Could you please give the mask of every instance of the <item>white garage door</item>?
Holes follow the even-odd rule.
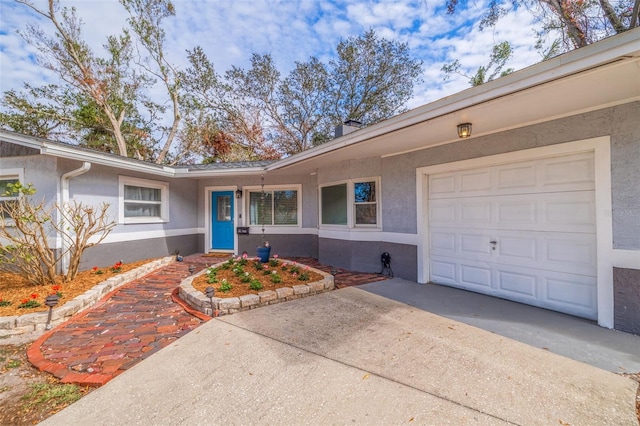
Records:
[[[429,234],[430,278],[432,282],[458,287],[592,319],[597,319],[596,270],[596,242],[593,153],[579,154],[434,175],[429,176]]]

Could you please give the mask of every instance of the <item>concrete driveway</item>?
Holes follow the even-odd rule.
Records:
[[[49,425],[120,424],[124,425],[287,424],[504,424],[637,425],[635,414],[636,383],[624,377],[449,319],[355,288],[345,289],[245,312],[210,321],[43,423]]]

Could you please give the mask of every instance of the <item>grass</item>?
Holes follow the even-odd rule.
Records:
[[[21,366],[21,361],[19,360],[9,360],[6,365],[6,368],[12,369],[13,368],[17,368]]]
[[[41,404],[46,404],[55,407],[62,405],[66,406],[80,399],[83,395],[79,386],[72,384],[48,383],[34,383],[30,385],[31,390],[21,398],[26,401],[23,408],[28,409]]]

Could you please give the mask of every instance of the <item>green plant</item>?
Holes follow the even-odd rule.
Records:
[[[309,273],[307,272],[301,272],[297,279],[300,281],[308,281],[310,278]]]
[[[225,279],[223,279],[220,286],[219,290],[223,292],[227,292],[231,290],[232,290],[233,286]]]
[[[20,367],[22,363],[21,362],[20,360],[9,360],[6,365],[6,368],[11,369]]]
[[[260,281],[256,279],[252,279],[249,286],[251,290],[260,290],[264,287],[263,286]]]
[[[122,261],[118,261],[111,267],[111,271],[115,273],[120,273],[122,269],[122,265],[123,265]]]
[[[258,262],[254,263],[254,265],[255,269],[259,271],[262,270],[263,270],[263,264],[261,262]]]
[[[276,273],[276,271],[273,271],[270,278],[272,283],[279,283],[282,281],[281,276]]]
[[[35,383],[30,385],[31,391],[22,397],[22,399],[27,401],[24,407],[29,408],[39,404],[52,403],[56,406],[63,404],[68,405],[83,397],[79,386],[72,384],[42,383]]]
[[[236,276],[240,277],[245,274],[244,273],[245,271],[240,267],[235,267],[232,271]]]
[[[20,309],[24,309],[40,307],[41,305],[36,299],[38,298],[38,294],[34,293],[31,293],[30,298],[27,298],[23,299],[20,305],[18,305],[19,310]]]
[[[12,302],[7,300],[2,300],[4,299],[0,298],[0,307],[4,307],[8,306],[12,304]]]
[[[227,270],[231,268],[232,267],[234,263],[232,259],[229,259],[229,260],[225,262],[217,268],[219,268],[225,270]]]
[[[245,272],[240,278],[240,279],[243,283],[247,283],[252,282],[252,278],[249,274],[249,272]]]
[[[210,284],[219,282],[218,281],[217,276],[217,272],[218,272],[217,268],[209,268],[206,273],[207,278],[207,282]]]
[[[61,299],[63,297],[63,293],[61,291],[61,285],[55,285],[51,287],[52,291],[52,294],[58,295],[56,296]]]
[[[298,274],[300,270],[299,266],[298,266],[294,263],[295,264],[291,264],[288,269],[292,274]]]
[[[277,267],[279,264],[280,263],[278,259],[278,255],[274,253],[273,258],[272,257],[269,261],[269,265],[272,267]]]

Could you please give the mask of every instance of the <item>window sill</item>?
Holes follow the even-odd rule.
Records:
[[[158,218],[128,218],[130,219],[125,219],[124,222],[120,222],[120,224],[128,225],[135,224],[149,224],[168,223],[169,221],[164,219]]]

